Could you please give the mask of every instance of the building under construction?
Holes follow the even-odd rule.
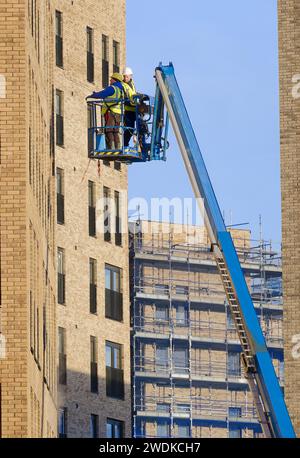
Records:
[[[222,283],[205,229],[200,227],[139,221],[131,225],[132,349],[134,437],[261,437],[261,430],[255,406],[241,362],[241,347],[227,301]],[[250,240],[250,231],[236,230],[231,231],[242,266],[280,383],[283,385],[282,299],[280,255],[272,249],[271,243]]]

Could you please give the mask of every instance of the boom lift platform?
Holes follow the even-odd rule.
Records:
[[[173,64],[161,65],[155,69],[156,93],[154,101],[150,98],[137,99],[136,116],[136,125],[133,145],[124,148],[124,133],[127,128],[124,124],[124,108],[125,100],[121,100],[122,110],[120,130],[121,146],[120,150],[108,151],[105,146],[105,127],[97,124],[97,112],[105,101],[88,101],[92,114],[92,125],[89,129],[90,158],[116,160],[127,163],[157,160],[166,160],[168,125],[170,119],[191,183],[196,198],[203,200],[204,221],[210,240],[212,249],[239,337],[242,349],[242,360],[249,385],[251,389],[264,436],[278,438],[295,438],[295,432],[284,400],[283,393],[276,375],[242,270],[231,236],[227,230],[193,129],[176,79]],[[141,104],[147,107],[140,111]]]

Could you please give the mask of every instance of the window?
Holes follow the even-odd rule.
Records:
[[[176,308],[176,325],[181,326],[186,326],[187,324],[187,311],[184,305],[178,305]]]
[[[157,412],[170,412],[170,404],[168,403],[157,403],[156,408]]]
[[[105,265],[105,317],[118,321],[122,321],[123,317],[123,298],[121,290],[121,270],[117,267],[109,265]]]
[[[155,284],[155,294],[163,295],[167,295],[169,290],[168,285],[162,284]]]
[[[62,20],[62,14],[61,12],[56,10],[55,16],[56,34],[56,65],[59,67],[63,67],[63,41]]]
[[[98,359],[97,350],[97,338],[91,335],[90,340],[90,346],[91,372],[91,392],[96,393],[98,392],[98,376],[97,357]]]
[[[106,187],[105,186],[103,190],[104,204],[104,209],[103,207],[104,215],[104,240],[108,242],[111,241],[111,228],[110,201],[110,190]]]
[[[186,438],[190,437],[190,430],[189,425],[178,425],[178,437],[182,438]]]
[[[109,85],[109,59],[108,46],[109,40],[107,36],[103,35],[102,36],[102,87],[105,87]]]
[[[164,438],[170,437],[170,426],[167,421],[159,421],[157,424],[157,437]]]
[[[60,224],[64,224],[64,173],[62,169],[58,168],[57,169],[56,177],[57,179],[57,223]]]
[[[182,413],[190,413],[191,409],[191,408],[190,404],[180,403],[179,402],[176,406],[177,412]]]
[[[98,438],[99,436],[99,416],[94,414],[91,414],[90,420],[91,436],[93,438]]]
[[[88,136],[88,158],[93,151],[94,145],[94,129],[93,131],[94,123],[93,118],[94,114],[93,109],[91,105],[88,105],[87,108],[87,116]]]
[[[108,418],[107,417],[106,430],[106,437],[109,438],[122,438],[124,434],[124,423],[121,421]]]
[[[155,312],[155,319],[159,321],[168,321],[169,317],[169,311],[168,307],[160,305],[156,305]]]
[[[89,265],[90,286],[90,313],[94,314],[97,313],[97,261],[94,259],[90,258]]]
[[[58,291],[58,303],[61,304],[65,304],[65,264],[64,253],[64,249],[60,248],[58,248],[57,253],[57,258],[58,284],[57,283]]]
[[[56,110],[56,142],[57,146],[63,146],[64,144],[64,128],[63,107],[63,92],[57,89],[56,92],[56,102],[55,106]]]
[[[231,427],[229,429],[229,438],[233,438],[234,439],[238,438],[242,438],[242,430],[240,428],[236,427],[235,428]]]
[[[189,366],[188,359],[188,349],[186,348],[174,348],[173,355],[173,366],[174,372],[179,373],[187,373],[188,371],[188,364]]]
[[[121,169],[121,162],[116,160],[114,160],[114,169],[120,171]]]
[[[66,438],[67,436],[67,408],[64,407],[59,409],[58,428],[59,438]]]
[[[122,346],[118,344],[110,342],[106,342],[106,392],[107,396],[108,396],[120,399],[124,399],[124,383],[123,379],[122,358]]]
[[[113,72],[115,72],[119,73],[120,69],[120,46],[118,42],[117,41],[113,41]]]
[[[89,216],[89,236],[91,236],[95,237],[96,235],[96,212],[95,191],[95,183],[91,181],[88,181],[88,196]]]
[[[94,38],[93,29],[89,27],[87,27],[87,81],[91,83],[95,82],[94,81],[94,42],[93,44]]]
[[[66,385],[67,381],[67,373],[66,369],[67,365],[66,346],[66,332],[65,328],[59,327],[58,330],[58,335],[59,357],[59,384]]]
[[[240,418],[242,415],[242,409],[239,407],[229,407],[228,410],[228,417],[231,418]]]
[[[168,367],[168,347],[158,346],[156,348],[155,362],[156,366],[156,370],[161,371],[165,371]]]
[[[240,353],[236,352],[229,352],[228,354],[227,367],[228,372],[228,376],[239,377],[241,374],[241,368]]]
[[[186,286],[180,285],[176,285],[175,290],[176,294],[181,295],[187,295],[188,293],[188,287]]]
[[[121,246],[122,244],[122,230],[121,226],[120,207],[120,196],[119,192],[115,191],[115,215],[116,219],[115,224],[116,227],[115,232],[115,243],[117,246]]]

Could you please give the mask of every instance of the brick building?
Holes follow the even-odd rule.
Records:
[[[0,105],[0,226],[1,245],[0,300],[1,339],[2,347],[0,363],[1,403],[1,437],[55,437],[57,429],[56,394],[56,335],[55,298],[56,294],[54,225],[55,221],[55,179],[53,173],[54,154],[51,127],[53,97],[52,93],[53,75],[52,14],[50,1],[31,2],[23,0],[11,2],[0,0],[0,71],[2,86]]]
[[[129,299],[127,221],[121,218],[121,211],[127,211],[127,198],[122,192],[127,190],[127,167],[121,164],[97,163],[88,160],[88,134],[89,116],[85,100],[86,95],[108,84],[110,72],[119,70],[125,63],[125,0],[101,1],[92,0],[70,1],[17,0],[11,3],[6,0],[0,0],[0,7],[0,161],[1,265],[0,328],[1,437],[52,437],[131,436]],[[104,211],[114,203],[118,211],[109,217],[109,230],[104,234]]]
[[[132,228],[131,252],[133,378],[134,437],[232,437],[261,437],[261,430],[254,403],[243,369],[240,356],[241,348],[219,273],[204,228],[165,224],[142,221]],[[251,290],[254,303],[279,380],[283,385],[283,363],[281,273],[280,259],[268,244],[261,242],[251,243],[249,231],[232,230],[232,234],[247,282]]]
[[[68,437],[131,436],[130,328],[129,307],[127,219],[127,196],[122,196],[127,190],[127,166],[119,163],[89,161],[88,156],[89,145],[87,131],[89,119],[85,97],[107,85],[111,72],[121,70],[125,63],[125,0],[102,1],[88,0],[77,2],[58,0],[52,2],[55,10],[56,57],[54,78],[55,94],[57,205],[57,223],[56,232],[58,272],[59,382],[59,435]],[[104,233],[104,209],[110,202],[125,213],[125,218],[121,219],[121,213],[110,217],[110,229]]]
[[[299,168],[300,164],[299,154],[300,140],[299,134],[300,128],[300,93],[299,89],[300,75],[300,56],[299,52],[300,40],[300,5],[298,0],[278,0],[279,41],[280,95],[281,135],[281,180],[282,202],[282,245],[283,267],[284,317],[285,388],[285,396],[287,404],[297,435],[300,436],[300,359],[299,350],[293,348],[299,342],[300,328],[300,291],[299,270],[300,234],[299,230],[300,218],[299,190],[300,182]]]

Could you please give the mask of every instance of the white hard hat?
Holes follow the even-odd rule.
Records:
[[[131,68],[130,67],[126,67],[124,70],[123,75],[129,75],[127,76],[133,75],[133,72]]]

